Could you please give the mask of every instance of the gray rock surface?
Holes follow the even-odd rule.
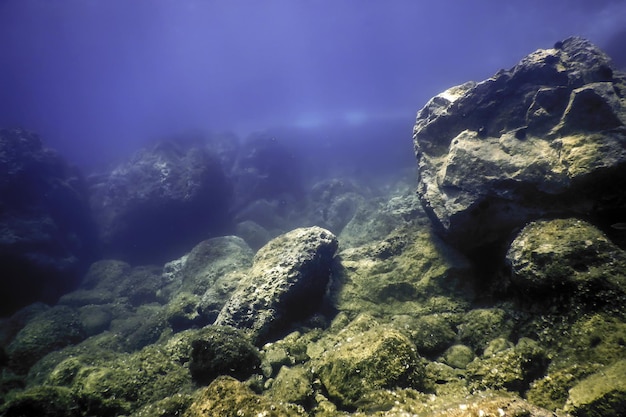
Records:
[[[506,238],[511,231],[530,220],[547,216],[585,216],[606,223],[617,222],[626,208],[626,129],[625,74],[612,70],[609,57],[585,39],[569,38],[551,49],[539,50],[529,55],[511,70],[502,70],[489,79],[479,83],[471,82],[449,89],[431,99],[418,113],[413,136],[415,150],[419,168],[418,194],[427,212],[444,235],[461,248],[471,249]]]
[[[285,327],[291,322],[304,318],[318,306],[328,286],[333,258],[338,245],[336,237],[328,231],[319,227],[297,229],[275,238],[257,252],[253,266],[224,306],[214,323],[218,325],[228,325],[239,328],[251,330],[258,342],[270,337],[271,333]]]

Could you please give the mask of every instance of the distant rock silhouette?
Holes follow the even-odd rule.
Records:
[[[21,129],[2,129],[0,133],[0,314],[6,314],[35,301],[55,302],[59,296],[75,287],[82,274],[94,258],[96,245],[95,230],[90,215],[86,187],[81,176],[53,151],[43,147],[39,138],[34,134]]]
[[[201,146],[173,141],[167,141],[141,151],[132,159],[101,178],[94,180],[91,186],[91,204],[98,227],[105,256],[134,263],[162,263],[184,254],[197,243],[207,238],[221,234],[229,227],[228,212],[232,197],[232,185],[225,173],[220,158]]]
[[[570,38],[555,44],[554,48],[535,51],[510,70],[502,70],[491,78],[479,83],[470,82],[450,89],[432,98],[418,114],[413,137],[419,168],[418,194],[426,210],[447,239],[464,250],[470,250],[508,238],[512,231],[532,220],[544,217],[583,217],[604,228],[623,219],[626,208],[626,109],[623,102],[626,91],[626,74],[613,70],[610,58],[590,42],[580,38]]]

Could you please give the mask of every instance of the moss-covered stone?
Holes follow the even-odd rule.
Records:
[[[534,307],[549,311],[554,308],[555,300],[560,300],[558,304],[562,306],[566,303],[571,306],[570,310],[596,311],[601,307],[611,310],[620,309],[626,302],[626,253],[611,242],[605,235],[592,225],[579,219],[557,219],[530,223],[518,235],[512,243],[507,254],[507,260],[512,270],[511,280],[517,287],[527,303],[532,303]]]
[[[158,341],[162,334],[168,329],[168,325],[165,316],[164,308],[157,304],[146,304],[139,307],[135,310],[128,311],[128,314],[112,321],[110,328],[111,332],[118,334],[122,337],[123,344],[126,351],[135,351]]]
[[[413,319],[406,316],[402,318],[395,316],[392,322],[396,327],[409,335],[411,340],[415,345],[420,354],[429,357],[434,357],[442,352],[454,343],[457,336],[453,327],[458,315],[445,314],[435,314],[423,316]]]
[[[182,416],[183,414],[189,407],[193,401],[193,396],[189,394],[176,394],[146,405],[132,414],[131,417],[167,417]]]
[[[310,359],[307,353],[307,343],[311,337],[303,338],[299,332],[293,332],[284,338],[276,342],[266,344],[261,351],[262,357],[261,369],[266,377],[271,377],[276,375],[282,366],[293,366],[297,364],[302,364]]]
[[[574,386],[569,392],[569,397],[564,408],[567,411],[577,416],[584,417],[616,417],[626,415],[626,360],[623,359],[584,379]]]
[[[463,256],[448,246],[426,228],[419,228],[405,224],[386,236],[382,242],[377,241],[358,247],[344,249],[340,253],[343,268],[342,275],[343,284],[337,295],[337,309],[355,315],[364,311],[378,316],[411,315],[438,313],[462,310],[465,297],[472,298],[469,286],[472,274],[469,263]],[[430,303],[431,298],[446,296],[448,303],[436,305]],[[461,297],[450,297],[455,294]]]
[[[64,386],[70,389],[75,397],[80,399],[81,409],[85,415],[100,415],[104,416],[130,413],[147,404],[163,399],[176,393],[191,391],[192,383],[188,370],[176,358],[172,358],[168,350],[158,345],[151,345],[133,354],[122,353],[103,355],[86,354],[68,357],[62,361],[48,374],[47,383]]]
[[[446,364],[454,368],[461,369],[465,369],[470,362],[472,362],[475,357],[473,350],[467,346],[463,345],[453,345],[446,350],[442,356],[442,361]]]
[[[108,329],[113,318],[112,308],[108,305],[86,305],[79,308],[78,311],[80,321],[87,337],[99,334]]]
[[[198,337],[191,340],[191,359],[189,367],[193,380],[199,384],[206,385],[221,375],[228,375],[243,380],[259,370],[261,359],[257,349],[242,331],[225,326],[210,326]]]
[[[77,313],[71,308],[64,306],[57,306],[35,316],[15,337],[6,350],[9,357],[9,367],[19,373],[26,373],[32,365],[48,353],[79,342],[85,338],[85,333]]]
[[[199,310],[200,296],[186,292],[180,292],[167,304],[165,313],[167,321],[174,331],[179,331],[191,328],[195,325],[199,325],[203,322]]]
[[[543,375],[548,365],[548,360],[543,349],[532,339],[521,338],[515,347],[501,351],[489,357],[478,358],[467,366],[467,371],[471,376],[474,385],[480,389],[504,389],[521,394],[527,390],[531,382]]]
[[[276,401],[283,401],[301,405],[309,408],[312,403],[314,393],[311,381],[311,373],[305,368],[301,366],[291,368],[284,366],[281,368],[268,391],[268,395]]]
[[[131,270],[130,265],[125,262],[116,260],[100,260],[91,265],[81,284],[81,289],[88,290],[97,288],[103,290],[109,291],[111,293],[116,293],[121,283]]]
[[[513,323],[505,310],[501,308],[490,308],[486,309],[477,309],[467,312],[458,327],[460,340],[466,345],[471,347],[477,353],[482,353],[489,341],[499,337],[508,338],[513,328]]]
[[[185,413],[183,417],[208,417],[212,416],[229,417],[253,416],[276,417],[303,417],[308,414],[300,407],[272,401],[266,397],[255,394],[242,383],[231,377],[225,376],[220,376],[209,385],[198,393],[194,401]]]
[[[80,409],[79,400],[70,389],[65,387],[47,386],[37,386],[18,393],[14,395],[4,404],[0,408],[0,415],[7,417],[25,417],[29,416],[46,417],[78,417],[83,415]]]
[[[408,338],[398,331],[385,326],[378,326],[359,334],[349,337],[344,341],[338,343],[334,349],[320,359],[317,372],[330,397],[344,408],[352,408],[361,397],[369,392],[381,389],[401,387],[408,387],[419,388],[423,382],[424,374],[424,369],[415,347]]]
[[[545,377],[535,381],[531,384],[530,388],[526,394],[528,401],[541,407],[551,410],[555,410],[563,408],[569,395],[569,390],[582,379],[600,370],[604,366],[597,364],[585,364],[581,365],[575,365],[552,372],[548,373]]]
[[[572,366],[578,364],[597,363],[606,365],[626,357],[626,324],[623,320],[603,313],[586,315],[581,317],[570,326],[564,329],[564,333],[557,339],[555,351],[559,354],[555,356],[553,369],[557,369]]]
[[[177,260],[166,264],[165,269],[168,273],[169,279],[180,283],[182,291],[201,296],[223,276],[238,269],[246,269],[251,266],[254,253],[244,240],[235,236],[224,236],[203,241],[196,245],[188,254]]]

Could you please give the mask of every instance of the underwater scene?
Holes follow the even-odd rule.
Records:
[[[626,3],[621,0],[528,2],[331,1],[154,1],[6,0],[0,3],[0,417],[349,417],[626,417]]]

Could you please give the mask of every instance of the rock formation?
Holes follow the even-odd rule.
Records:
[[[55,152],[44,148],[36,135],[20,129],[0,130],[0,314],[10,313],[23,306],[36,301],[55,302],[61,294],[74,288],[87,267],[93,260],[96,254],[96,242],[95,229],[90,215],[86,188],[83,180],[77,171],[66,164]]]
[[[425,209],[448,240],[467,250],[505,239],[515,229],[536,218],[578,216],[591,219],[605,226],[623,220],[626,204],[626,75],[612,70],[610,58],[588,41],[578,38],[570,38],[549,49],[535,51],[511,69],[501,71],[488,80],[478,83],[471,82],[449,89],[433,98],[419,111],[413,134],[414,145],[419,167],[418,192]]]
[[[338,245],[336,237],[327,230],[317,227],[297,229],[275,238],[257,252],[251,269],[225,305],[215,321],[215,325],[230,325],[234,327],[251,330],[257,341],[265,341],[273,332],[282,330],[294,320],[303,319],[317,308],[328,287],[333,257]]]
[[[99,229],[104,255],[134,263],[163,263],[186,252],[195,244],[213,235],[223,233],[229,227],[228,212],[232,196],[232,186],[222,167],[222,161],[203,147],[175,142],[163,142],[150,149],[142,150],[130,161],[118,167],[103,178],[95,178],[91,187],[91,203]]]

